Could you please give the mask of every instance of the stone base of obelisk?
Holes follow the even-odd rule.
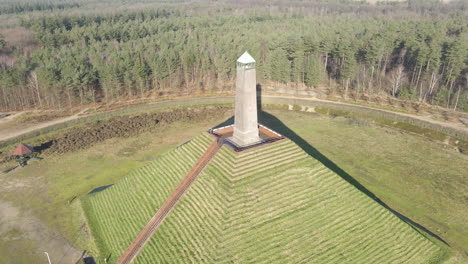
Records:
[[[227,139],[238,147],[245,147],[257,144],[262,142],[262,139],[260,138],[258,129],[250,131],[245,132],[241,131],[235,129],[234,132],[233,136]]]

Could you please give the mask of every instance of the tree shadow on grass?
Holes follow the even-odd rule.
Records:
[[[51,139],[50,141],[40,144],[42,145],[36,146],[33,147],[34,151],[41,153],[45,150],[51,147],[53,143],[53,142]]]
[[[288,138],[296,144],[312,157],[316,159],[345,180],[390,211],[399,218],[414,228],[415,230],[423,235],[427,234],[447,245],[446,241],[430,231],[428,229],[396,211],[382,201],[373,193],[367,189],[355,179],[342,169],[336,164],[325,156],[301,137],[288,127],[279,119],[273,115],[262,110],[261,105],[261,86],[257,85],[258,120],[260,124],[264,125]],[[214,128],[234,124],[234,117],[230,117],[230,118],[219,124]],[[419,231],[422,230],[425,234]]]
[[[8,173],[14,170],[20,166],[14,166],[16,167],[12,167],[4,170],[0,172],[0,176],[2,174],[4,174]]]

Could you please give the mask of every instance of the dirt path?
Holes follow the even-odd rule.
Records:
[[[459,123],[452,123],[435,120],[431,118],[431,115],[427,116],[421,116],[409,114],[365,106],[346,103],[326,100],[314,98],[298,97],[286,95],[272,96],[274,95],[261,95],[265,98],[275,98],[299,101],[311,101],[328,103],[330,104],[343,105],[356,108],[365,109],[372,111],[374,110],[381,111],[406,117],[415,119],[449,128],[455,129],[464,133],[468,133],[468,128],[466,125]],[[87,108],[71,116],[64,118],[49,121],[41,123],[25,128],[1,129],[6,125],[7,127],[9,123],[14,123],[12,116],[0,119],[0,141],[10,139],[33,131],[73,120],[87,115],[80,116],[89,109]],[[188,105],[197,103],[201,98],[197,97],[196,98],[182,99],[177,99],[169,100],[179,102],[181,105],[186,104]],[[213,99],[213,103],[216,103],[216,99],[233,99],[233,96],[222,96],[220,97],[201,97],[204,98]],[[149,104],[155,104],[166,103],[169,101],[162,101],[158,102],[147,103]],[[16,117],[22,113],[17,113]]]
[[[6,128],[0,135],[0,141],[6,140],[28,133],[40,129],[54,125],[67,122],[81,117],[80,115],[88,110],[88,108],[86,108],[71,116],[40,123],[24,128],[17,129],[9,132]],[[9,124],[14,122],[14,118],[24,113],[22,111],[11,116],[4,118],[4,120],[0,119],[0,123],[5,126],[8,126]]]
[[[309,98],[289,96],[281,96],[263,95],[263,97],[270,98],[274,98],[287,99],[299,101],[308,101],[321,102],[338,105],[343,105],[356,108],[365,109],[370,111],[375,110],[402,116],[427,122],[445,127],[447,127],[464,132],[464,133],[468,133],[468,127],[460,123],[453,123],[438,121],[431,118],[431,115],[421,116],[409,114],[376,108],[366,106],[351,104],[340,102],[326,100],[314,98]]]
[[[119,259],[117,263],[122,264],[127,264],[132,263],[147,242],[155,232],[180,199],[190,187],[198,175],[214,156],[223,144],[221,139],[216,139],[210,146],[179,185],[159,209],[146,226],[139,234]]]

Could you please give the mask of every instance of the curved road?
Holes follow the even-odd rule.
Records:
[[[262,95],[262,99],[271,100],[279,99],[288,100],[290,104],[297,104],[301,102],[318,102],[337,105],[341,105],[358,109],[363,109],[373,111],[379,111],[410,118],[437,125],[449,128],[468,134],[468,127],[462,124],[451,123],[435,120],[426,116],[421,116],[391,111],[367,106],[357,105],[314,98],[310,98],[279,95],[281,96],[266,95]],[[25,127],[14,130],[8,129],[2,129],[2,127],[8,126],[9,122],[13,123],[15,119],[0,119],[0,142],[6,140],[20,136],[24,134],[58,124],[67,122],[79,118],[102,114],[102,113],[87,115],[81,115],[89,109],[84,109],[78,113],[68,117],[49,121],[33,125],[34,126]],[[150,103],[146,105],[151,105],[155,108],[163,108],[173,106],[182,106],[223,103],[234,103],[234,96],[222,96],[220,97],[197,97],[177,99]],[[137,107],[141,107],[141,105],[134,106],[129,106],[125,108]],[[110,112],[120,111],[120,109],[109,111]]]

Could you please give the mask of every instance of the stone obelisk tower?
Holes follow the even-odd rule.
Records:
[[[235,102],[235,111],[234,130],[232,140],[237,145],[241,147],[247,146],[256,143],[260,141],[258,126],[257,111],[256,84],[256,78],[255,61],[247,51],[242,56],[238,58],[237,63],[236,95]]]

